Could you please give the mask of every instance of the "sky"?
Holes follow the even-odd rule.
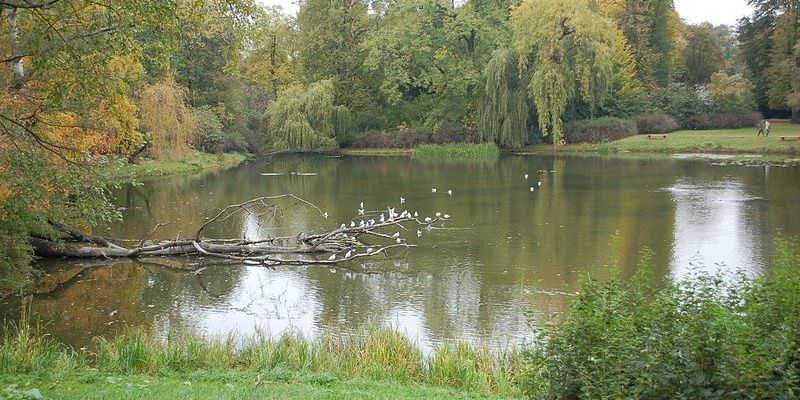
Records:
[[[674,0],[676,9],[685,20],[690,23],[710,22],[715,25],[725,24],[730,25],[735,25],[737,20],[745,16],[750,15],[752,11],[750,7],[746,4],[746,0]],[[281,5],[288,14],[295,14],[297,10],[297,0],[257,0],[266,5]]]

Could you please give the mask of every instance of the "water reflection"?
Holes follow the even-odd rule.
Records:
[[[124,326],[145,326],[163,335],[170,331],[198,330],[210,334],[249,333],[258,328],[277,335],[289,330],[311,335],[332,334],[377,323],[391,324],[425,347],[460,337],[501,347],[530,337],[532,328],[563,312],[586,273],[602,276],[612,264],[625,276],[633,275],[639,252],[645,245],[655,251],[655,275],[682,278],[693,264],[715,271],[748,266],[756,274],[769,264],[775,231],[799,235],[800,190],[798,169],[766,169],[733,166],[712,168],[702,160],[629,160],[551,156],[504,157],[494,164],[423,164],[407,158],[294,156],[263,159],[229,172],[168,179],[125,188],[116,194],[119,204],[126,206],[124,223],[101,228],[107,235],[137,238],[145,236],[157,223],[172,222],[156,233],[163,238],[191,235],[220,208],[260,196],[293,193],[323,207],[331,216],[326,220],[317,211],[288,201],[286,212],[267,216],[240,214],[203,232],[209,236],[259,238],[332,228],[351,220],[362,200],[369,211],[397,205],[401,196],[408,200],[403,206],[424,213],[446,212],[454,217],[448,229],[425,232],[413,251],[347,265],[352,271],[316,267],[267,269],[202,260],[159,259],[107,264],[70,261],[49,262],[50,273],[37,286],[31,307],[34,319],[47,323],[47,330],[62,341],[83,346],[92,334],[115,334]],[[13,297],[0,306],[0,315],[9,320],[19,319],[21,300]],[[539,180],[543,185],[533,194],[527,188]],[[177,267],[205,268],[198,274]],[[316,176],[291,175],[296,172],[317,172]],[[261,172],[280,172],[284,175],[264,176]]]
[[[668,189],[675,201],[675,224],[674,233],[675,241],[671,263],[672,274],[677,280],[698,271],[719,272],[729,275],[740,270],[751,273],[758,273],[764,268],[766,260],[763,254],[769,243],[764,240],[769,234],[761,230],[762,225],[758,221],[765,216],[762,198],[746,194],[744,185],[735,179],[712,182],[702,180],[680,179],[677,184]]]

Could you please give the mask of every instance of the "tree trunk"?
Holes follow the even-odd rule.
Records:
[[[800,123],[800,109],[796,108],[792,108],[791,113],[791,122],[794,123]]]
[[[17,7],[10,7],[6,9],[6,17],[9,23],[9,36],[11,52],[11,61],[14,74],[14,84],[16,88],[21,88],[24,84],[25,75],[24,71],[23,56],[19,43],[19,31],[17,23]]]

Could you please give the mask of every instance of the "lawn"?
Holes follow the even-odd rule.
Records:
[[[724,130],[692,131],[684,130],[668,134],[666,139],[655,139],[649,138],[645,135],[639,135],[607,143],[597,144],[584,144],[566,145],[558,151],[576,151],[620,153],[625,152],[648,153],[718,153],[779,155],[792,157],[800,155],[800,141],[781,141],[779,136],[787,136],[800,137],[800,125],[783,122],[772,123],[772,131],[769,137],[757,137],[757,128],[751,128]],[[553,147],[549,145],[539,145],[532,148],[538,151],[554,151]]]
[[[199,372],[194,374],[138,375],[105,375],[97,373],[72,376],[64,380],[53,380],[33,375],[0,375],[0,398],[35,399],[39,398],[56,399],[255,399],[462,399],[501,398],[516,398],[446,387],[435,387],[411,383],[363,379],[339,380],[330,374],[308,373],[298,375],[262,374],[247,372],[221,372],[209,373]],[[43,397],[36,397],[37,392]]]

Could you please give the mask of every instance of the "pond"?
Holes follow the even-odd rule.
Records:
[[[625,277],[634,273],[641,248],[654,250],[656,278],[680,279],[700,270],[731,274],[738,271],[757,275],[769,267],[775,234],[800,235],[800,172],[797,168],[710,166],[708,161],[679,158],[637,160],[551,155],[506,156],[489,163],[422,162],[403,157],[309,156],[264,157],[230,171],[169,178],[124,188],[114,194],[125,221],[97,230],[99,234],[130,238],[145,238],[157,223],[169,223],[154,234],[161,239],[192,235],[207,218],[226,205],[265,195],[292,193],[318,205],[331,215],[327,220],[316,210],[294,206],[266,225],[254,217],[238,218],[208,233],[218,237],[254,237],[334,228],[354,217],[361,201],[369,211],[401,206],[427,214],[444,211],[453,217],[445,228],[406,235],[419,247],[368,260],[353,261],[346,269],[315,266],[270,269],[198,259],[162,259],[139,261],[53,260],[41,263],[49,273],[38,282],[28,303],[14,296],[0,306],[0,315],[8,321],[19,319],[22,308],[59,341],[83,347],[91,335],[114,335],[127,326],[146,327],[159,333],[195,331],[210,335],[299,332],[309,336],[333,334],[381,323],[403,332],[425,348],[457,338],[500,348],[525,341],[537,326],[563,313],[588,272],[601,277],[616,268]],[[197,273],[175,267],[203,268]]]

